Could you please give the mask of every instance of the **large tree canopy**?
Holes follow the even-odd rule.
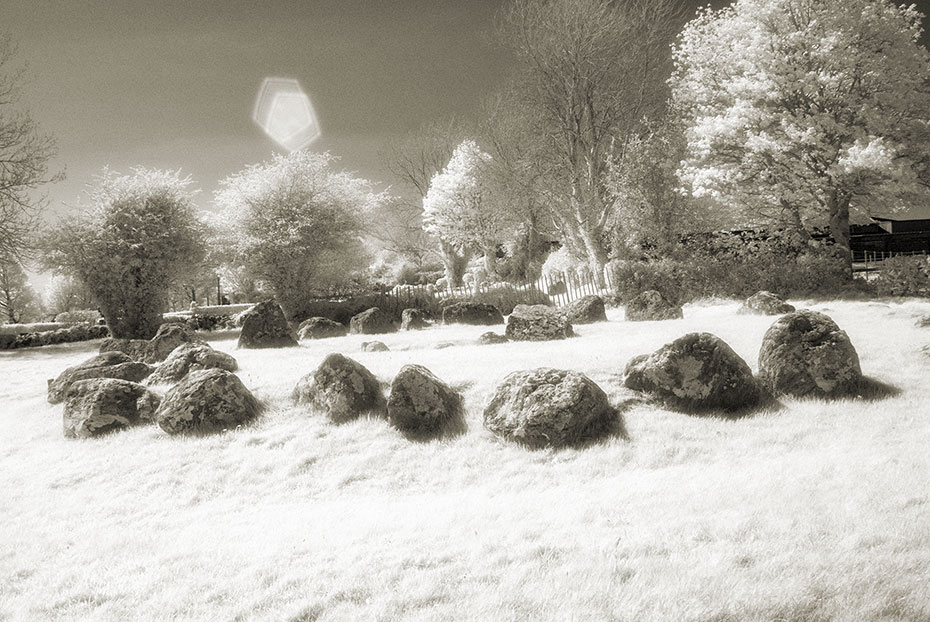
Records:
[[[768,222],[774,221],[800,228],[828,224],[835,240],[849,258],[849,208],[896,209],[926,192],[919,180],[928,162],[930,107],[930,55],[919,43],[921,17],[914,7],[896,6],[886,0],[738,0],[732,6],[716,11],[707,8],[685,27],[674,53],[676,68],[671,81],[673,97],[687,127],[688,154],[678,173],[696,195],[709,194],[737,207],[748,208]]]

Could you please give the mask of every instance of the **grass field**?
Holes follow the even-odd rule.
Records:
[[[456,326],[382,336],[391,353],[359,353],[360,336],[303,342],[298,349],[236,352],[234,339],[216,339],[211,344],[238,357],[243,381],[269,408],[252,426],[205,438],[170,437],[153,425],[80,442],[62,438],[62,407],[46,404],[46,379],[96,352],[92,342],[0,353],[0,620],[372,620],[857,621],[930,621],[930,357],[920,350],[930,342],[930,328],[915,328],[915,318],[930,313],[929,302],[792,302],[828,313],[851,336],[866,375],[900,389],[900,394],[878,401],[781,400],[781,408],[738,420],[688,416],[637,403],[618,381],[626,361],[691,331],[711,331],[724,339],[755,369],[761,337],[774,318],[738,315],[733,302],[686,306],[684,320],[627,324],[621,310],[608,311],[608,323],[577,327],[575,340],[537,344],[467,345],[487,328]],[[421,363],[464,393],[469,431],[451,442],[411,443],[378,418],[337,426],[288,402],[290,388],[332,351],[342,351],[369,367],[386,384],[404,363]],[[481,427],[481,413],[497,383],[510,371],[542,366],[578,369],[600,384],[622,408],[628,438],[613,437],[582,450],[531,451],[498,440]],[[445,340],[461,345],[435,350]]]

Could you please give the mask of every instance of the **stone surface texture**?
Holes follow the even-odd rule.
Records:
[[[784,315],[775,321],[764,335],[759,354],[759,376],[773,393],[801,397],[839,397],[857,394],[862,378],[858,355],[847,334],[839,328],[833,320],[825,314],[808,310],[802,310]]]
[[[657,290],[647,290],[638,295],[626,305],[626,320],[631,321],[650,321],[674,319],[679,319],[684,316],[681,307],[668,302]]]
[[[153,367],[143,363],[135,361],[128,355],[119,351],[109,351],[98,354],[78,365],[65,369],[56,379],[48,381],[48,391],[47,398],[49,403],[56,404],[62,402],[70,385],[77,381],[95,378],[110,378],[136,382],[140,382],[152,373]]]
[[[355,334],[384,334],[394,332],[397,330],[390,315],[377,307],[373,307],[353,316],[350,321],[349,328],[349,332]]]
[[[504,320],[500,310],[490,304],[470,302],[459,302],[444,306],[442,313],[442,323],[447,324],[456,323],[472,325],[491,325],[502,324]]]
[[[404,365],[393,380],[390,396],[387,403],[388,418],[394,427],[411,436],[421,438],[438,437],[462,430],[464,418],[463,397],[425,367],[418,365]]]
[[[789,304],[777,295],[767,291],[759,291],[745,300],[739,311],[745,314],[772,315],[779,315],[794,312],[796,308]]]
[[[137,383],[113,378],[96,378],[73,382],[67,390],[63,418],[63,430],[65,438],[88,438],[152,421],[155,412],[159,404],[159,396]]]
[[[414,330],[426,328],[430,325],[427,315],[424,311],[414,308],[403,309],[401,321],[401,330]]]
[[[290,347],[297,346],[298,344],[292,333],[283,311],[279,305],[272,299],[257,304],[241,315],[242,326],[238,343],[238,348],[248,348],[252,349]]]
[[[190,373],[166,394],[155,414],[155,418],[160,427],[170,434],[205,434],[234,428],[252,421],[262,410],[261,404],[235,374],[221,369],[209,369]]]
[[[355,360],[338,353],[332,353],[327,356],[317,369],[303,377],[293,390],[292,397],[297,403],[310,405],[313,409],[326,415],[334,422],[341,423],[371,412],[383,411],[385,404],[384,396],[379,382],[369,370]]]
[[[484,424],[489,430],[502,437],[533,448],[566,446],[582,443],[602,435],[609,429],[618,415],[602,389],[585,375],[575,371],[545,368],[513,372],[499,385],[484,412]]]
[[[515,307],[512,313],[508,316],[505,333],[508,338],[515,341],[540,341],[564,339],[575,335],[571,324],[564,314],[553,308],[543,305],[524,305],[520,304]]]
[[[587,295],[567,305],[563,308],[563,312],[570,323],[574,325],[591,323],[603,321],[607,321],[606,312],[604,301],[600,296],[592,295]]]
[[[298,330],[298,339],[302,340],[307,339],[316,339],[346,336],[348,329],[344,325],[330,319],[322,317],[312,317],[300,323]]]
[[[236,371],[238,367],[236,359],[230,355],[216,350],[204,343],[186,343],[177,347],[168,357],[147,379],[147,384],[164,384],[177,382],[191,372],[217,368],[232,372]]]
[[[381,352],[390,351],[387,345],[380,341],[371,341],[369,342],[362,342],[361,346],[361,350],[365,352]]]
[[[489,331],[479,336],[477,343],[483,345],[489,345],[507,343],[511,340],[505,335],[503,335]]]

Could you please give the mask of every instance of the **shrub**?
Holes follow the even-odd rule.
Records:
[[[99,312],[95,309],[81,309],[79,310],[67,311],[60,313],[55,316],[55,322],[64,323],[96,323],[101,316]]]
[[[877,293],[887,296],[911,296],[930,297],[930,257],[924,256],[894,256],[882,262],[880,270],[874,282]]]
[[[77,277],[95,300],[114,338],[151,338],[161,323],[172,284],[204,258],[204,228],[194,211],[190,178],[182,178],[175,172],[136,168],[131,175],[124,176],[105,170],[90,195],[92,206],[81,216],[62,223],[45,237],[45,262],[49,268]]]
[[[558,278],[562,274],[571,273],[583,278],[590,276],[590,269],[584,260],[572,255],[567,248],[564,246],[549,254],[542,266],[541,272],[543,277],[552,278]]]

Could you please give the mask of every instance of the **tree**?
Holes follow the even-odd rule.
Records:
[[[161,324],[171,288],[204,258],[204,228],[194,209],[190,178],[181,178],[178,172],[134,168],[131,175],[121,175],[105,169],[90,193],[91,204],[82,215],[65,219],[45,236],[45,265],[59,273],[72,275],[82,282],[94,298],[114,338],[151,338]]]
[[[275,155],[270,161],[250,166],[222,181],[214,199],[231,228],[230,235],[241,262],[255,278],[267,283],[289,318],[304,318],[309,312],[308,304],[314,296],[348,284],[368,267],[368,256],[361,239],[362,221],[387,198],[383,193],[375,193],[369,181],[332,169],[336,159],[333,155],[296,151],[287,156]]]
[[[448,163],[442,171],[434,175],[423,201],[423,218],[424,228],[443,242],[463,251],[476,250],[484,254],[486,268],[489,274],[493,274],[498,244],[504,240],[508,225],[506,212],[490,204],[486,185],[482,179],[481,169],[490,162],[490,156],[481,150],[474,141],[466,139],[455,148]]]
[[[505,18],[502,31],[504,44],[512,48],[520,62],[521,71],[518,86],[522,104],[535,124],[531,131],[537,139],[534,157],[551,182],[548,203],[565,245],[577,256],[586,258],[595,275],[602,276],[609,252],[605,233],[614,205],[605,183],[608,159],[622,160],[627,144],[642,131],[643,119],[660,115],[666,102],[665,80],[670,70],[670,44],[681,20],[677,0],[628,0],[622,3],[605,0],[515,0]]]
[[[28,113],[15,108],[20,95],[24,70],[10,67],[16,50],[9,38],[0,36],[0,258],[7,262],[21,261],[27,256],[32,245],[31,237],[38,225],[40,213],[45,204],[44,198],[33,196],[36,189],[45,184],[61,179],[63,175],[49,175],[48,162],[55,153],[54,142],[50,137],[40,134],[38,126]]]
[[[50,314],[57,315],[64,312],[96,308],[96,304],[86,287],[77,279],[71,275],[61,274],[55,274],[48,283],[44,294],[46,306]]]
[[[828,224],[833,238],[851,267],[849,240],[850,208],[895,208],[927,192],[919,180],[928,160],[930,101],[930,56],[919,43],[921,17],[914,7],[896,6],[884,0],[739,0],[730,7],[717,11],[706,9],[686,27],[674,52],[676,67],[672,80],[674,102],[687,128],[688,156],[680,168],[680,178],[698,195],[711,195],[735,208],[746,207],[769,222],[788,224],[798,230]]]
[[[0,261],[0,323],[17,323],[35,321],[41,318],[42,312],[42,307],[40,299],[28,282],[25,272],[20,264],[14,261]]]

